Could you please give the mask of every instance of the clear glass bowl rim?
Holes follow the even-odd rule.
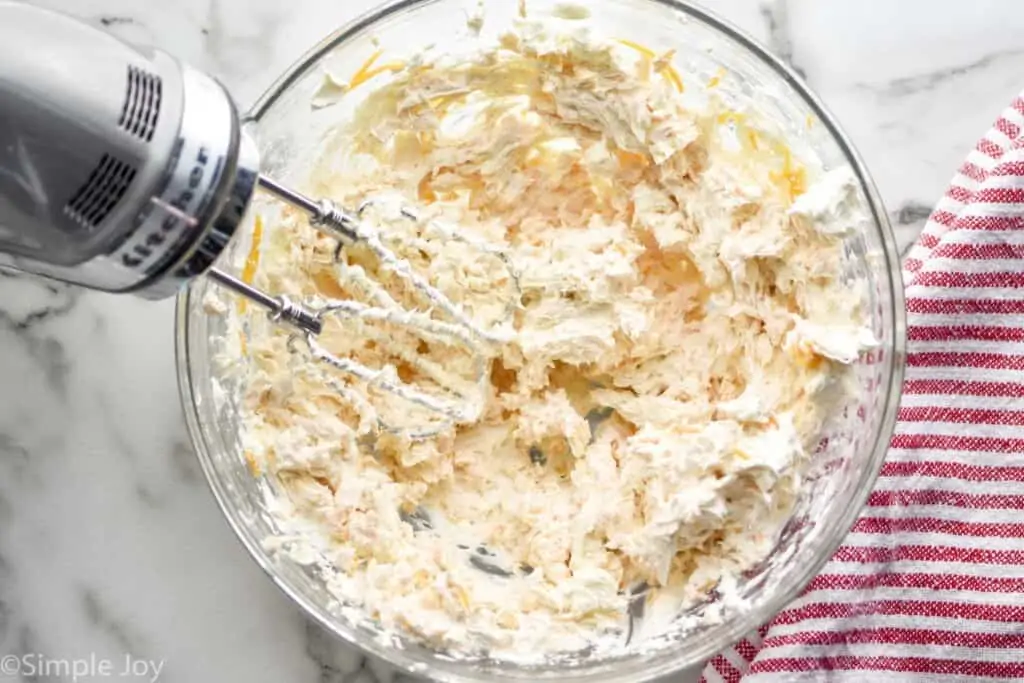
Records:
[[[882,247],[881,254],[888,277],[890,314],[894,325],[891,348],[882,349],[889,368],[881,421],[866,465],[862,470],[853,501],[829,522],[830,532],[822,536],[814,553],[785,589],[776,591],[758,610],[742,613],[719,630],[717,639],[705,639],[696,647],[682,648],[673,656],[644,671],[642,680],[649,680],[700,664],[753,630],[794,600],[834,553],[860,513],[880,471],[894,429],[903,381],[906,350],[906,314],[898,248],[877,188],[858,153],[827,108],[792,69],[737,26],[686,0],[643,0],[681,12],[725,35],[765,63],[804,100],[827,130],[856,174],[869,204]],[[276,573],[259,542],[248,533],[236,510],[230,506],[227,490],[218,478],[201,428],[195,392],[191,381],[188,338],[188,315],[192,290],[188,286],[176,298],[175,325],[175,350],[179,392],[188,432],[215,500],[239,541],[276,585],[322,627],[343,641],[416,675],[430,674],[440,680],[461,680],[458,676],[447,675],[377,641],[357,642],[324,607],[309,600]],[[292,84],[340,44],[394,14],[432,4],[439,0],[391,0],[361,15],[330,34],[303,55],[257,99],[243,120],[258,123]],[[563,678],[576,679],[571,671]]]

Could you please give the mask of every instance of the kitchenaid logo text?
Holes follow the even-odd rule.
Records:
[[[164,669],[164,660],[154,660],[139,658],[127,653],[120,657],[108,658],[99,656],[94,653],[84,657],[72,658],[53,657],[40,653],[26,653],[19,655],[10,654],[0,658],[0,680],[7,678],[18,680],[37,680],[41,679],[70,681],[74,683],[110,678],[157,683]]]
[[[187,187],[183,188],[175,198],[171,200],[171,205],[180,210],[185,211],[192,203],[196,195],[196,191],[202,182],[209,159],[209,151],[204,147],[200,147],[193,165],[188,177]],[[162,225],[163,231],[168,232],[174,227],[174,221],[166,219]]]
[[[195,224],[195,219],[189,212],[204,178],[210,158],[209,150],[205,147],[200,147],[193,163],[185,184],[168,203],[157,200],[156,204],[168,212],[157,230],[152,231],[145,239],[134,246],[131,252],[121,255],[124,265],[133,268],[137,267],[152,255],[154,250],[164,245],[169,235],[176,230],[180,222]]]

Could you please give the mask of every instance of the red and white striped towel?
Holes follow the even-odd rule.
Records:
[[[865,509],[840,548],[803,595],[757,631],[713,659],[704,670],[705,683],[775,681],[867,680],[894,671],[900,681],[1024,679],[1024,134],[1024,94],[1013,102],[968,156],[904,264],[908,315],[907,371],[898,422],[885,464]]]

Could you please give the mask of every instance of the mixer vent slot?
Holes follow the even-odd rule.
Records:
[[[162,79],[135,66],[129,66],[128,71],[125,97],[118,125],[127,132],[147,142],[151,141],[159,118],[162,96]]]
[[[126,193],[137,172],[135,168],[128,164],[105,153],[99,163],[82,186],[78,190],[65,207],[65,214],[86,228],[94,228],[102,223]]]

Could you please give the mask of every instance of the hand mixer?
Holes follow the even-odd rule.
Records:
[[[499,333],[481,327],[386,246],[375,228],[363,220],[362,209],[347,212],[327,200],[312,199],[259,173],[258,149],[240,125],[238,112],[226,90],[218,82],[156,49],[133,47],[101,30],[55,12],[7,0],[0,0],[0,265],[98,290],[134,293],[152,299],[167,297],[200,274],[267,309],[273,320],[294,327],[307,342],[313,358],[455,421],[471,420],[475,412],[462,395],[427,393],[399,380],[393,370],[374,369],[349,358],[335,357],[316,342],[327,315],[382,321],[479,351],[479,345],[501,338]],[[394,305],[371,306],[355,301],[331,301],[314,307],[261,291],[212,265],[236,233],[257,188],[306,213],[314,227],[346,244],[360,243],[369,248],[383,267],[410,284],[427,306],[426,312],[402,309]],[[501,257],[514,281],[515,274],[505,256],[452,229],[445,234]]]

